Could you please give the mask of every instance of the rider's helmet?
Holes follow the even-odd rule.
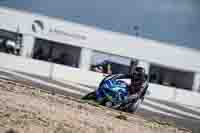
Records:
[[[134,72],[133,75],[133,79],[132,79],[135,86],[141,86],[145,81],[146,83],[147,78],[146,80],[146,76],[145,69],[142,67],[136,67]]]

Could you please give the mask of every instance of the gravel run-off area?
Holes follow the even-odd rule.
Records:
[[[179,129],[173,126],[166,124],[162,124],[158,122],[150,122],[139,116],[118,111],[106,108],[99,105],[68,96],[62,96],[57,94],[53,95],[47,92],[42,91],[41,89],[30,86],[24,84],[6,80],[0,80],[0,133],[188,133],[191,131],[184,129]]]

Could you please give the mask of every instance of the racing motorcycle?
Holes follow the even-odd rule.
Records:
[[[109,75],[104,78],[99,85],[96,91],[92,93],[88,94],[88,96],[91,95],[89,96],[93,95],[98,103],[114,109],[122,110],[123,111],[132,113],[136,112],[139,106],[143,101],[148,87],[148,82],[147,80],[143,89],[142,89],[140,94],[129,94],[129,85],[120,78],[123,77],[123,74],[115,74],[113,75]]]

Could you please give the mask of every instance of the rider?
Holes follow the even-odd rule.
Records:
[[[110,96],[110,91],[119,94],[121,93],[121,91],[125,93],[122,93],[122,97],[119,99],[127,99],[124,97],[128,96],[128,100],[138,99],[141,98],[143,99],[146,92],[147,87],[148,89],[148,84],[147,80],[148,78],[146,73],[145,75],[145,71],[144,68],[140,67],[135,67],[135,68],[132,74],[118,74],[110,75],[104,79],[100,85],[100,86],[96,93],[98,101],[104,97],[105,96]],[[126,91],[123,90],[126,88],[128,95],[126,95]],[[126,84],[126,86],[123,85]]]
[[[148,77],[143,67],[136,67],[132,74],[129,74],[121,75],[115,79],[118,80],[125,82],[128,86],[129,97],[131,95],[134,95],[135,97],[139,97],[146,91],[144,90],[148,88]]]
[[[148,87],[148,76],[145,72],[144,68],[140,67],[136,67],[135,70],[131,76],[131,83],[129,87],[129,95],[132,95],[136,97],[136,98],[140,98],[144,96]]]

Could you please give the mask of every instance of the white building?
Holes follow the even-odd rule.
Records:
[[[0,39],[5,39],[17,40],[18,35],[21,39],[22,49],[21,55],[27,58],[33,58],[66,65],[86,70],[89,70],[91,66],[101,61],[108,60],[114,63],[114,71],[119,71],[126,72],[131,59],[138,59],[141,66],[144,66],[150,75],[151,82],[165,86],[169,86],[172,88],[179,88],[197,92],[200,91],[200,59],[200,51],[188,48],[174,46],[160,42],[145,39],[124,34],[107,31],[79,24],[77,24],[54,18],[49,17],[1,7],[0,10]],[[58,59],[62,57],[62,60]]]

